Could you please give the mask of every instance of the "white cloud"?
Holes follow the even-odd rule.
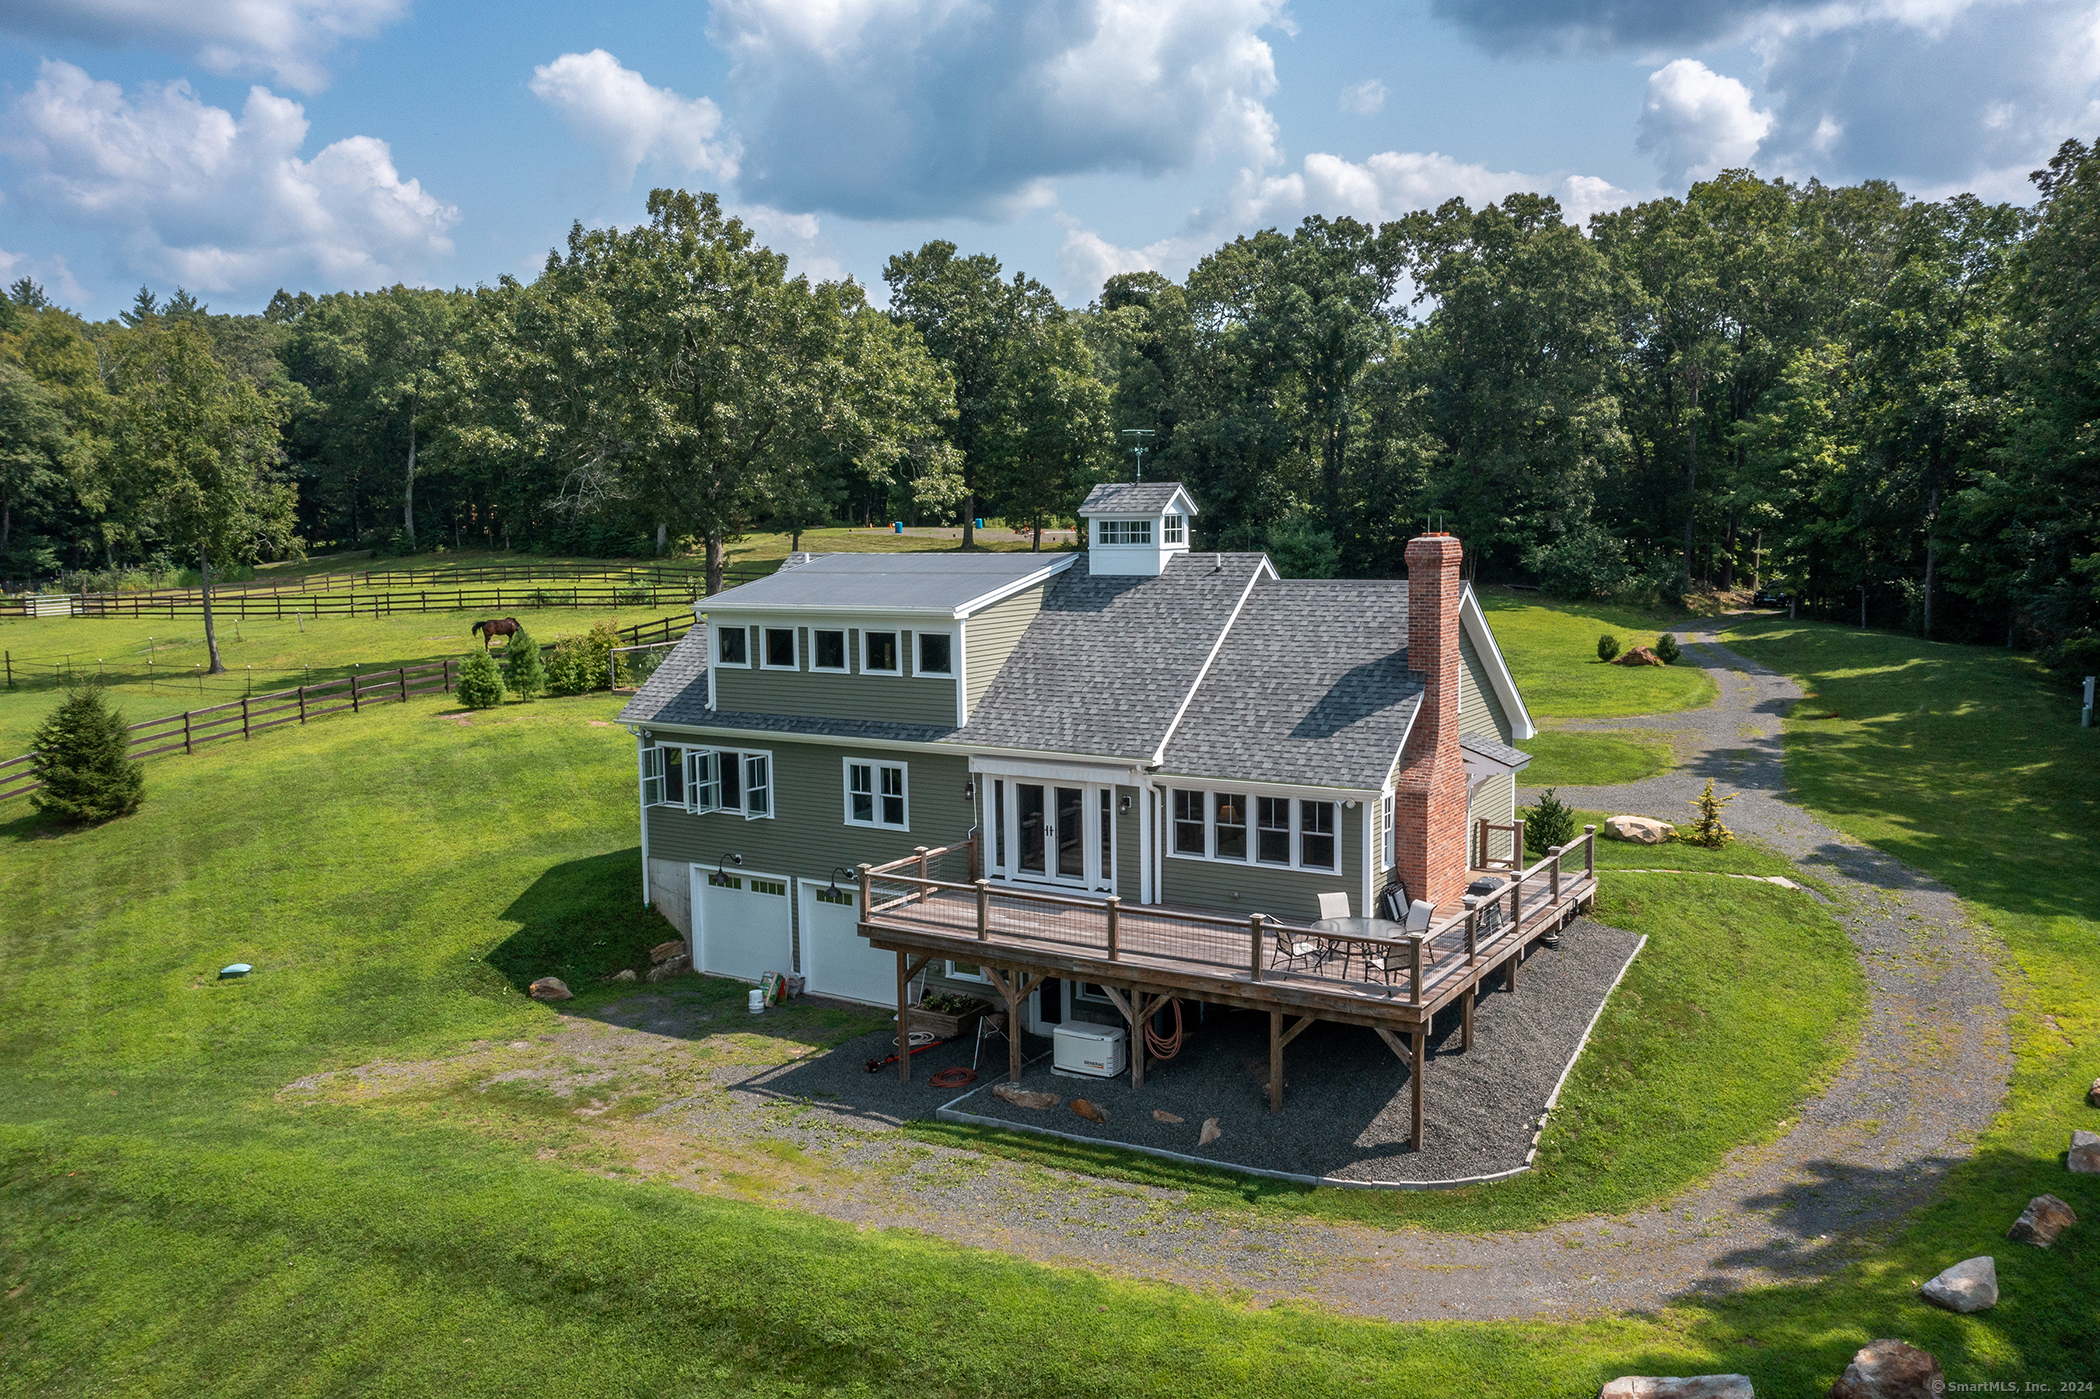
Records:
[[[709,36],[736,61],[730,85],[745,153],[740,180],[745,193],[781,208],[831,211],[867,219],[957,214],[1011,216],[1015,198],[1047,178],[1092,171],[1172,172],[1220,154],[1264,166],[1275,159],[1279,132],[1264,102],[1275,86],[1273,55],[1260,32],[1280,23],[1282,0],[1096,0],[1019,0],[1001,5],[959,0],[714,0]]]
[[[602,48],[585,53],[569,53],[536,68],[529,86],[534,95],[560,111],[579,134],[605,156],[610,177],[621,187],[629,186],[642,162],[649,161],[684,174],[702,174],[727,181],[737,174],[737,156],[734,141],[718,138],[723,122],[719,107],[707,97],[687,98],[669,89],[653,86]]]
[[[1344,88],[1340,93],[1339,104],[1342,110],[1361,116],[1371,116],[1382,110],[1388,93],[1387,86],[1377,79],[1367,79],[1359,83]]]
[[[1630,202],[1635,196],[1598,177],[1491,170],[1483,164],[1460,162],[1436,152],[1381,152],[1358,164],[1331,154],[1307,155],[1298,171],[1269,177],[1246,171],[1228,202],[1229,221],[1239,226],[1287,225],[1306,215],[1347,216],[1368,222],[1391,220],[1415,210],[1433,208],[1456,196],[1476,207],[1521,191],[1554,195],[1571,222],[1582,223],[1593,213]]]
[[[65,257],[58,255],[37,257],[0,250],[0,283],[11,286],[16,280],[26,277],[41,286],[52,301],[59,305],[77,308],[90,299],[72,273]]]
[[[181,54],[218,73],[262,72],[298,90],[313,91],[327,84],[322,58],[344,40],[369,36],[407,13],[407,0],[130,0],[9,0],[0,7],[0,29],[23,35],[77,38],[108,46],[144,44]]]
[[[1775,120],[1770,112],[1755,108],[1751,91],[1737,79],[1716,73],[1694,59],[1680,58],[1651,73],[1637,127],[1637,146],[1653,157],[1666,186],[1710,177],[1724,169],[1750,165]]]
[[[1159,270],[1162,260],[1172,256],[1170,241],[1148,249],[1125,248],[1112,243],[1067,215],[1059,219],[1066,231],[1058,254],[1062,299],[1072,303],[1083,303],[1095,299],[1108,278],[1121,273]]]
[[[200,292],[264,292],[285,281],[313,280],[330,286],[381,286],[451,253],[446,233],[458,212],[399,175],[386,142],[358,135],[329,144],[308,160],[299,156],[310,128],[300,104],[252,87],[240,116],[200,101],[186,82],[142,86],[134,96],[67,63],[46,60],[33,87],[8,108],[0,145],[52,206],[106,232],[127,275],[167,277]]]

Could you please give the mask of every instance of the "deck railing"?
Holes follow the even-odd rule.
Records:
[[[1405,970],[1406,1003],[1419,1007],[1450,974],[1501,956],[1536,930],[1541,918],[1564,918],[1564,870],[1579,857],[1581,879],[1594,877],[1594,826],[1567,846],[1555,848],[1470,909],[1433,920],[1428,934],[1387,939],[1340,936],[1260,913],[1237,916],[1158,906],[1126,906],[1121,899],[1025,889],[980,878],[974,840],[937,848],[920,847],[909,857],[859,868],[862,919],[877,922],[888,914],[899,925],[987,945],[1007,937],[1034,947],[1112,963],[1161,959],[1258,983],[1277,978],[1283,940],[1314,939],[1341,965],[1379,953],[1405,961],[1388,972],[1381,995],[1399,990],[1391,978]],[[1328,974],[1319,963],[1285,970],[1287,980],[1360,991],[1369,981]],[[946,865],[966,878],[940,877],[937,868]]]

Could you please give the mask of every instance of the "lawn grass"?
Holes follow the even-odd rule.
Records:
[[[217,624],[220,653],[229,673],[205,677],[208,660],[201,618],[0,618],[0,646],[11,653],[19,681],[13,690],[0,688],[0,759],[26,752],[34,729],[59,702],[64,675],[113,677],[108,696],[132,723],[241,699],[244,694],[267,692],[363,672],[464,654],[481,646],[469,629],[480,613],[443,612],[367,617],[309,617],[302,620],[221,619]],[[677,613],[674,607],[639,607],[618,610],[549,608],[516,614],[538,642],[584,633],[600,619],[626,626]],[[130,679],[145,670],[150,658],[160,679]]]
[[[1703,706],[1718,694],[1716,682],[1688,657],[1673,666],[1618,666],[1600,662],[1595,651],[1600,632],[1617,636],[1623,648],[1653,644],[1660,631],[1683,632],[1687,619],[1602,603],[1563,604],[1544,600],[1537,595],[1487,591],[1479,597],[1498,644],[1519,683],[1526,705],[1535,718],[1577,718],[1669,712]]]
[[[600,695],[445,721],[435,700],[287,733],[241,760],[223,749],[155,765],[141,814],[100,830],[58,833],[26,815],[0,826],[0,949],[9,967],[0,1026],[0,1394],[519,1394],[1090,1395],[1588,1394],[1612,1374],[1741,1370],[1768,1393],[1821,1392],[1866,1338],[1899,1333],[1936,1350],[1961,1377],[2070,1374],[2079,1325],[2032,1300],[2083,1259],[2078,1246],[2000,1259],[2011,1303],[1972,1319],[1925,1311],[1909,1291],[1946,1249],[1988,1250],[1960,1228],[1819,1285],[1699,1299],[1629,1318],[1395,1326],[1109,1278],[677,1189],[605,1163],[585,1169],[545,1150],[561,1129],[543,1109],[497,1103],[466,1119],[444,1097],[386,1112],[279,1100],[279,1089],[303,1075],[546,1033],[564,1013],[525,998],[520,978],[557,965],[596,1003],[595,972],[630,963],[662,925],[635,905],[630,741]],[[1606,915],[1653,937],[1576,1074],[1534,1189],[1584,1193],[1596,1205],[1644,1194],[1653,1171],[1747,1133],[1766,1134],[1827,1055],[1808,1021],[1702,1083],[1656,1076],[1672,1059],[1710,1057],[1711,1026],[1743,1013],[1741,964],[1798,977],[1803,995],[1844,1003],[1852,973],[1798,893],[1732,885],[1730,918],[1698,902],[1712,895],[1651,881],[1606,889]],[[1522,1207],[1521,1196],[1482,1190],[1414,1203],[1487,1223]],[[1673,957],[1673,946],[1731,918],[1741,935],[1708,957]],[[217,983],[212,972],[236,957],[259,968],[246,982]],[[1358,1194],[1315,1205],[1342,1218],[1377,1202]]]
[[[1537,788],[1618,785],[1640,781],[1669,767],[1672,756],[1666,743],[1612,734],[1571,731],[1541,730],[1531,739],[1517,745],[1535,760],[1521,772],[1522,785]]]

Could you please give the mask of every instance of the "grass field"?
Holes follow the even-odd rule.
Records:
[[[1522,786],[1540,788],[1613,785],[1636,782],[1660,772],[1670,765],[1671,755],[1666,744],[1613,734],[1541,730],[1534,738],[1517,745],[1535,759],[1519,776]]]
[[[1567,605],[1540,601],[1536,595],[1486,591],[1480,599],[1498,643],[1520,685],[1527,707],[1535,718],[1575,718],[1667,712],[1704,706],[1718,693],[1716,683],[1700,668],[1685,662],[1666,667],[1609,665],[1598,660],[1595,647],[1600,633],[1611,632],[1625,648],[1653,644],[1660,631],[1683,630],[1683,620],[1606,604]]]

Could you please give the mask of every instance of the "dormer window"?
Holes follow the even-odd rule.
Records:
[[[1097,522],[1097,543],[1103,545],[1150,545],[1152,541],[1152,521],[1148,519],[1136,520],[1102,520]]]
[[[864,631],[862,635],[864,648],[863,671],[873,673],[901,674],[898,632],[892,631]]]
[[[742,667],[748,665],[748,634],[742,626],[722,627],[717,635],[718,663],[722,665]]]
[[[1163,517],[1162,532],[1162,542],[1166,544],[1181,544],[1185,542],[1184,519],[1179,513],[1168,513]]]
[[[918,652],[916,674],[930,676],[944,676],[952,674],[952,637],[944,633],[920,632],[917,636]]]

